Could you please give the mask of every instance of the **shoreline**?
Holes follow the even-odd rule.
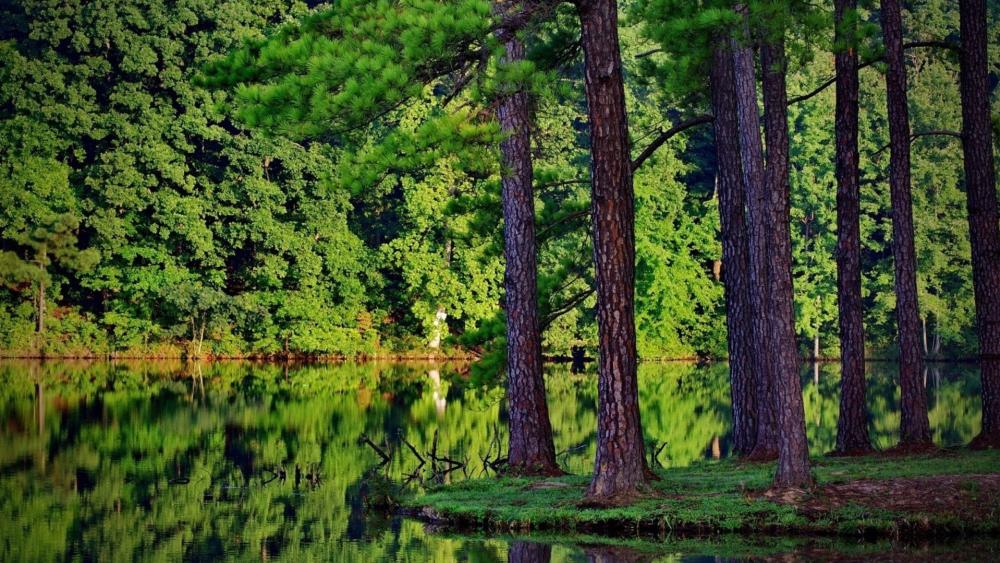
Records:
[[[614,538],[641,535],[661,536],[665,534],[700,536],[734,533],[766,534],[772,536],[855,538],[859,539],[952,537],[1000,533],[1000,451],[940,450],[932,454],[912,456],[875,455],[856,458],[823,457],[812,460],[817,486],[809,490],[768,490],[774,464],[731,461],[703,462],[686,468],[657,471],[662,480],[651,484],[651,492],[631,505],[594,508],[581,503],[589,477],[576,475],[543,479],[506,478],[471,480],[437,488],[403,502],[403,513],[445,530],[497,533],[519,533],[532,532],[590,534]]]
[[[111,354],[25,354],[0,351],[0,360],[65,361],[117,361],[121,360],[140,361],[226,362],[239,361],[258,363],[296,363],[391,362],[455,362],[459,361],[472,362],[480,359],[481,355],[474,352],[452,352],[441,354],[425,352],[411,352],[347,355],[326,354],[320,355],[298,354],[258,354],[189,356],[184,354],[135,354],[131,353]],[[711,364],[728,362],[728,357],[710,358],[687,357],[668,357],[638,358],[639,363],[692,363]],[[977,364],[981,358],[960,356],[958,357],[924,358],[926,364]],[[836,363],[840,361],[840,357],[799,357],[803,365]],[[572,357],[559,355],[545,355],[542,362],[549,364],[574,364]],[[865,357],[864,363],[896,363],[899,359],[890,357]],[[582,361],[589,365],[597,360],[588,356]]]

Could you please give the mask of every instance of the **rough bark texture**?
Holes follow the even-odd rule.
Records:
[[[836,39],[839,49],[835,55],[836,77],[836,115],[835,120],[837,199],[837,256],[840,345],[842,370],[840,405],[835,452],[846,455],[857,455],[872,451],[868,428],[864,363],[864,338],[861,272],[860,212],[858,129],[859,95],[858,58],[856,47],[856,0],[835,0]]]
[[[723,35],[716,39],[710,76],[716,152],[718,165],[718,192],[723,261],[722,277],[725,293],[733,425],[733,449],[739,455],[749,455],[753,448],[756,430],[756,400],[755,396],[749,279],[749,253],[741,166],[739,150],[732,58],[728,42]]]
[[[974,447],[1000,447],[1000,229],[990,122],[987,45],[987,17],[985,0],[960,0],[961,65],[960,82],[963,127],[962,136],[976,308],[976,316],[981,358],[982,396],[982,432],[973,442]]]
[[[889,177],[892,211],[894,268],[895,266],[896,311],[899,347],[899,377],[901,392],[900,446],[904,448],[925,447],[931,444],[925,388],[922,379],[923,358],[920,349],[920,318],[917,298],[916,265],[911,195],[909,126],[905,61],[903,55],[901,10],[899,0],[881,0],[881,22],[886,52],[886,90],[891,152]]]
[[[766,190],[763,151],[760,135],[760,124],[753,53],[749,43],[749,32],[745,27],[742,40],[732,40],[734,81],[743,181],[748,211],[749,235],[749,271],[754,358],[757,419],[756,439],[750,458],[763,460],[776,458],[778,453],[777,434],[777,416],[773,385],[773,363],[769,353],[770,327],[768,230],[770,214]],[[738,11],[746,18],[745,7],[737,7]]]
[[[599,351],[598,368],[598,433],[594,474],[587,494],[593,501],[610,501],[625,500],[644,484],[646,477],[644,446],[638,405],[636,343],[634,316],[634,200],[623,82],[617,28],[617,8],[615,0],[582,0],[577,4],[585,63],[585,86],[588,109],[592,162],[591,170],[593,242],[596,279]]]
[[[501,181],[504,224],[506,330],[507,342],[507,394],[509,413],[509,451],[508,466],[511,472],[518,474],[560,474],[556,460],[546,400],[542,367],[541,341],[537,311],[537,273],[534,202],[532,187],[533,176],[530,137],[531,120],[529,94],[521,88],[501,98],[496,112],[504,138],[500,145],[503,169]],[[514,34],[506,41],[506,62],[524,59],[525,46]]]
[[[777,407],[777,425],[779,440],[779,456],[774,485],[782,487],[807,485],[812,482],[804,417],[804,408],[799,374],[800,366],[794,323],[794,295],[793,291],[789,196],[789,143],[787,117],[786,71],[787,66],[783,40],[777,39],[761,46],[761,56],[765,135],[767,150],[766,183],[770,221],[769,237],[770,249],[770,353],[774,366],[773,376]]]

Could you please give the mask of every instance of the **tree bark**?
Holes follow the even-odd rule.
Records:
[[[769,237],[770,249],[770,351],[774,367],[773,377],[776,403],[779,456],[774,483],[778,487],[805,486],[812,483],[807,442],[800,374],[800,361],[796,342],[790,225],[789,190],[789,147],[786,81],[787,65],[783,37],[762,44],[761,56],[765,135],[767,150],[766,183],[770,221]]]
[[[982,429],[971,445],[981,448],[1000,448],[1000,229],[990,120],[987,45],[987,17],[985,0],[960,0],[960,88],[962,104],[962,137],[976,309],[976,317],[980,347],[982,390]]]
[[[718,168],[717,177],[721,236],[723,259],[722,277],[725,294],[733,426],[733,449],[740,456],[750,454],[754,446],[757,423],[749,279],[749,254],[742,175],[738,137],[732,54],[726,36],[719,35],[715,40],[710,78],[715,139]]]
[[[537,311],[537,273],[534,200],[532,187],[533,171],[530,138],[531,121],[529,93],[519,87],[499,100],[497,115],[504,138],[500,144],[503,170],[501,179],[504,225],[506,329],[507,343],[507,396],[509,412],[509,449],[508,468],[515,474],[546,475],[562,474],[556,462],[543,378],[541,340]],[[524,60],[525,45],[512,33],[505,45],[505,63]]]
[[[617,6],[615,0],[581,0],[577,3],[585,67],[585,88],[587,101],[592,159],[591,167],[593,244],[596,279],[599,351],[598,366],[598,430],[594,475],[587,492],[588,499],[597,502],[615,502],[627,500],[644,486],[647,471],[638,402],[636,343],[634,316],[635,247],[634,232],[634,200],[623,82],[617,27]]]
[[[835,56],[836,76],[836,110],[835,124],[837,196],[837,248],[838,298],[841,362],[841,393],[835,453],[846,455],[864,454],[872,451],[868,428],[864,363],[864,338],[861,270],[860,215],[860,180],[858,138],[859,92],[857,42],[857,0],[835,0],[835,40],[838,49]]]
[[[890,141],[890,188],[892,211],[894,264],[895,268],[896,310],[899,346],[899,376],[901,396],[900,448],[923,448],[931,445],[925,389],[921,379],[923,359],[920,349],[920,317],[917,297],[916,264],[911,194],[909,126],[905,61],[903,57],[901,8],[899,0],[881,0],[881,20],[886,52],[886,88]]]
[[[748,246],[751,313],[751,327],[753,339],[757,417],[757,431],[753,450],[748,457],[759,460],[774,459],[778,456],[776,403],[774,395],[774,368],[769,352],[770,324],[768,226],[770,215],[765,183],[763,149],[760,136],[760,124],[753,53],[746,21],[746,7],[741,5],[735,9],[745,18],[742,39],[732,39],[734,77],[739,143],[742,162],[742,180],[747,202],[749,230]]]

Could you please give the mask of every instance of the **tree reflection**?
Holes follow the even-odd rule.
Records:
[[[255,558],[298,560],[459,559],[474,551],[485,560],[503,560],[507,544],[428,537],[418,524],[391,519],[375,508],[389,502],[393,487],[409,479],[409,486],[419,488],[429,473],[419,462],[435,445],[438,455],[467,463],[463,468],[441,475],[445,482],[481,475],[481,459],[497,456],[496,443],[507,443],[502,418],[503,389],[470,386],[460,365],[381,364],[280,365],[247,363],[185,364],[170,363],[3,362],[0,371],[0,560]],[[668,467],[728,456],[730,416],[726,366],[667,363],[640,366],[640,400],[647,441],[664,446],[659,462]],[[596,381],[592,374],[573,374],[567,366],[550,366],[546,380],[559,463],[574,473],[589,472],[594,452]],[[946,445],[967,443],[979,430],[979,379],[972,366],[933,365],[928,376],[930,419],[936,441]],[[839,368],[834,363],[803,369],[808,435],[813,451],[830,451],[835,443]],[[869,365],[872,437],[882,446],[894,443],[899,421],[893,365]],[[509,546],[511,556],[548,559],[544,545]],[[363,434],[390,453],[389,464],[357,440]]]

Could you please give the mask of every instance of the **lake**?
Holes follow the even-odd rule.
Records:
[[[185,364],[178,362],[65,362],[1,361],[0,370],[0,561],[264,560],[311,561],[456,561],[695,560],[789,553],[811,558],[926,555],[966,553],[973,558],[1000,553],[996,540],[947,544],[900,545],[890,542],[842,545],[832,540],[717,536],[710,538],[637,538],[602,547],[590,538],[520,538],[465,536],[428,531],[423,524],[380,509],[387,492],[404,484],[413,489],[492,474],[489,463],[506,443],[503,388],[478,381],[463,364],[386,363],[286,365],[236,362]],[[661,452],[657,460],[665,467],[682,466],[730,454],[730,417],[726,364],[640,364],[640,399],[646,439]],[[595,449],[596,376],[553,364],[546,369],[549,404],[560,465],[572,473],[589,473]],[[943,446],[964,445],[978,432],[980,422],[979,371],[968,364],[931,364],[925,375],[934,441]],[[837,364],[804,367],[802,377],[810,448],[814,454],[831,450],[835,442],[839,380]],[[894,364],[869,364],[870,435],[879,447],[893,446],[900,418]]]

